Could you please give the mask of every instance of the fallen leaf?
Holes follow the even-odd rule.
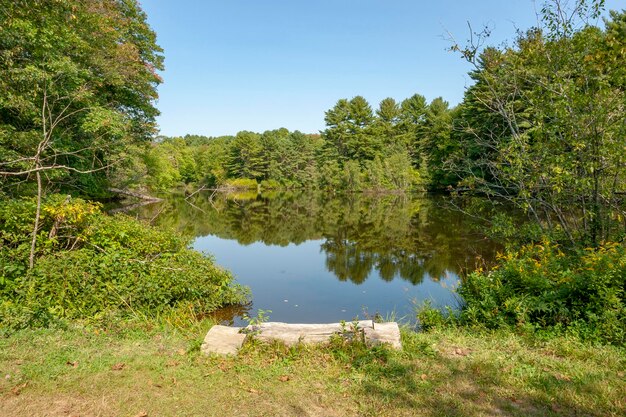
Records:
[[[139,413],[134,416],[135,417],[148,417],[148,413],[145,411],[140,411]]]
[[[119,371],[125,368],[125,363],[119,362],[121,363],[117,363],[111,366],[111,370],[115,371]]]
[[[286,382],[290,380],[290,377],[287,375],[283,375],[278,378],[281,382]]]
[[[421,378],[422,381],[426,381],[427,379],[427,375],[425,374],[421,374],[420,378]]]
[[[471,350],[458,347],[457,346],[454,350],[455,355],[460,356],[466,356],[470,354],[471,352]]]
[[[162,386],[162,384],[158,383],[153,382],[155,381],[149,380],[148,380],[147,384],[151,386],[158,387],[156,388],[161,388]]]
[[[78,366],[78,362],[76,361],[68,361],[67,360],[66,365],[71,366],[74,368],[76,368]]]
[[[553,376],[558,380],[563,381],[567,381],[567,382],[571,381],[571,377],[568,376],[563,374],[558,373]]]
[[[179,349],[177,353],[181,356],[187,355],[186,354],[186,350],[181,348],[182,349]]]
[[[15,396],[20,395],[21,391],[28,386],[28,382],[25,383],[21,384],[16,386],[11,389],[11,391]]]
[[[248,391],[249,392],[254,394],[258,394],[259,392],[259,391],[253,388],[249,388]]]

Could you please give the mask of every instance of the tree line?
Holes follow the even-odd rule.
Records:
[[[298,131],[291,132],[284,128],[259,133],[243,131],[233,136],[211,137],[188,135],[181,137],[161,137],[144,155],[140,162],[142,175],[137,175],[127,186],[141,186],[142,182],[153,190],[167,190],[184,183],[210,187],[254,188],[258,185],[267,189],[283,188],[326,189],[352,191],[371,191],[423,189],[434,186],[426,156],[426,149],[433,147],[442,127],[450,123],[450,110],[447,102],[438,97],[429,104],[423,96],[417,94],[399,103],[391,98],[384,99],[375,112],[363,96],[339,100],[336,105],[325,113],[326,129],[319,134],[305,134]]]
[[[569,8],[557,0],[544,3],[541,24],[519,34],[511,46],[484,47],[486,32],[473,34],[474,43],[450,47],[474,66],[469,75],[475,82],[466,90],[463,101],[452,109],[442,97],[429,102],[419,93],[399,102],[387,97],[374,109],[362,96],[341,99],[324,114],[326,128],[317,135],[279,129],[259,133],[243,131],[232,136],[208,137],[193,135],[172,138],[156,137],[156,87],[161,81],[157,71],[164,68],[162,52],[137,1],[20,0],[3,6],[0,33],[0,191],[6,196],[41,195],[47,191],[59,191],[99,198],[109,196],[112,186],[158,192],[184,185],[193,188],[295,188],[349,191],[449,190],[478,193],[507,200],[526,211],[546,231],[556,231],[572,243],[581,240],[594,244],[626,234],[626,213],[623,208],[625,147],[625,12],[611,11],[602,28],[592,24],[604,9],[602,0],[578,1]]]

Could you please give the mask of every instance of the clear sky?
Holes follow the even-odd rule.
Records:
[[[158,107],[163,114],[157,119],[163,135],[202,134],[212,136],[233,134],[241,130],[262,131],[281,127],[311,133],[324,129],[324,112],[333,106],[338,99],[362,95],[375,107],[385,96],[401,100],[416,93],[422,94],[429,100],[441,96],[452,104],[459,103],[469,82],[467,73],[470,68],[459,56],[446,50],[451,44],[447,37],[449,31],[461,43],[468,38],[468,20],[476,29],[486,24],[492,28],[491,45],[514,38],[516,29],[527,29],[537,23],[535,10],[540,8],[540,0],[477,0],[140,0],[165,54],[164,84],[160,86]],[[607,0],[608,9],[626,8],[626,0]]]

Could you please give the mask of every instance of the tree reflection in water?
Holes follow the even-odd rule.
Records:
[[[198,193],[189,198],[170,198],[161,203],[140,208],[137,215],[151,220],[158,225],[172,227],[191,237],[214,235],[224,239],[235,240],[244,246],[258,241],[270,245],[286,246],[291,243],[298,244],[308,240],[322,240],[321,250],[326,254],[326,266],[339,280],[362,284],[375,269],[382,280],[389,281],[399,278],[413,285],[421,283],[426,274],[435,281],[450,274],[460,275],[467,268],[473,268],[479,263],[488,263],[493,259],[497,246],[480,233],[477,220],[451,207],[446,197],[440,196],[395,194],[391,195],[373,195],[361,194],[337,195],[310,191],[306,192],[274,192],[256,195],[255,193],[214,195]]]

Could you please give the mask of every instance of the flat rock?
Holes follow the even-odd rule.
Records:
[[[290,346],[300,343],[311,344],[328,342],[332,336],[339,335],[349,338],[356,336],[353,322],[321,324],[295,324],[276,322],[268,322],[257,325],[251,325],[244,328],[245,332],[240,334],[242,328],[217,325],[213,326],[207,334],[200,350],[205,354],[236,355],[243,344],[248,334],[259,340],[267,342],[280,341]],[[375,323],[369,319],[357,322],[356,330],[364,335],[365,342],[371,346],[383,344],[388,344],[395,349],[402,349],[399,326],[396,322],[382,323]]]
[[[373,345],[377,345],[386,343],[390,344],[392,348],[400,350],[402,349],[401,339],[399,325],[395,322],[390,322],[386,323],[376,323],[373,328],[364,328],[366,343]]]
[[[247,336],[246,334],[239,333],[241,329],[240,327],[233,327],[217,325],[214,325],[209,331],[206,336],[201,347],[201,351],[206,354],[231,355],[236,355],[243,344]]]
[[[326,343],[333,335],[353,332],[353,322],[322,324],[295,324],[276,322],[268,322],[253,326],[249,326],[245,329],[253,334],[256,339],[268,342],[270,341],[277,340],[282,342],[289,346],[299,343],[311,344],[316,343]],[[358,329],[373,329],[374,325],[373,320],[363,320],[358,322]]]

